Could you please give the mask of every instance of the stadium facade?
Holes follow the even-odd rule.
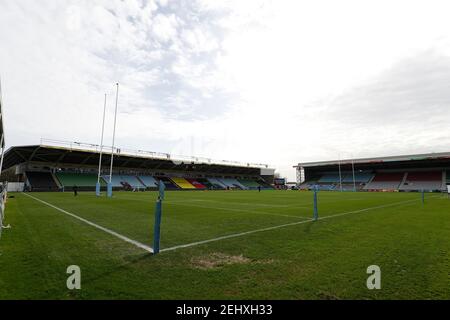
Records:
[[[437,153],[357,159],[300,163],[295,167],[297,171],[297,182],[300,189],[309,190],[316,188],[320,190],[333,191],[393,191],[406,192],[415,191],[438,192],[447,191],[447,185],[450,185],[450,152],[446,153]]]
[[[163,182],[168,190],[216,190],[233,189],[248,190],[262,188],[272,188],[275,170],[271,169],[268,165],[220,161],[204,158],[173,156],[168,154],[115,148],[113,153],[111,148],[103,147],[102,170],[100,176],[100,183],[105,190],[108,179],[112,153],[114,157],[114,165],[112,179],[112,185],[115,190],[141,190],[156,189],[159,181]],[[33,191],[52,191],[71,190],[75,185],[79,190],[90,191],[94,190],[98,180],[98,170],[100,158],[100,146],[91,144],[77,143],[70,143],[59,141],[44,140],[38,145],[12,147],[5,152],[4,171],[1,177],[2,181],[14,182],[26,190]]]

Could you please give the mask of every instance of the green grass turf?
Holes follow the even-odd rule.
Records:
[[[450,200],[442,195],[427,194],[424,206],[418,193],[355,193],[321,192],[319,196],[319,209],[322,220],[312,223],[312,194],[308,192],[265,191],[260,193],[251,191],[218,192],[167,192],[164,206],[161,245],[162,249],[244,232],[304,221],[299,224],[166,252],[154,257],[143,250],[62,213],[23,194],[9,194],[5,221],[13,227],[4,231],[0,243],[0,299],[450,299]],[[92,193],[82,193],[76,198],[70,193],[33,193],[35,197],[147,245],[152,245],[153,215],[156,193],[123,193],[115,193],[114,199],[98,198]],[[66,287],[66,267],[77,264],[82,269],[82,290],[70,292]],[[382,272],[382,290],[370,291],[366,288],[367,266],[380,265]]]

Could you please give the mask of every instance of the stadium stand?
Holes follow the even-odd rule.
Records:
[[[111,185],[112,183],[113,188],[122,188],[123,186],[122,182],[122,178],[121,177],[117,175],[113,175],[111,181]],[[109,175],[107,176],[102,176],[103,179],[108,183],[109,183],[110,179]]]
[[[81,190],[87,190],[85,191],[95,190],[96,185],[97,181],[97,175],[93,174],[69,173],[65,173],[59,172],[55,174],[57,178],[65,190],[72,190],[72,186],[77,186]],[[102,179],[100,180],[102,187],[106,186],[106,182]]]
[[[162,177],[162,176],[160,177],[156,177],[156,179],[163,182],[164,183],[167,190],[179,190],[180,188],[170,179],[166,177]]]
[[[214,187],[213,184],[206,178],[199,178],[195,179],[195,180],[205,186],[205,188],[210,190],[215,188]],[[223,189],[220,187],[218,188],[216,189]]]
[[[187,190],[189,190],[198,189],[188,181],[186,179],[178,177],[171,177],[171,179],[175,185],[176,184],[180,189]]]
[[[356,183],[368,183],[374,176],[374,174],[370,173],[355,173],[355,179],[353,178],[353,174],[346,175],[344,179],[343,178],[343,183],[353,183],[354,179]]]
[[[317,188],[317,190],[324,191],[332,191],[337,190],[337,186],[335,185],[328,185],[330,184],[322,185],[319,184],[315,185],[311,185],[310,184],[309,189],[313,190],[313,189]]]
[[[219,179],[222,183],[223,184],[227,187],[231,188],[232,189],[239,189],[244,190],[248,189],[237,180],[235,179],[225,178],[221,178],[223,179]]]
[[[371,181],[375,174],[369,173],[363,173],[361,172],[355,173],[355,177],[351,172],[343,172],[341,175],[341,179],[338,172],[334,172],[332,173],[327,173],[322,175],[318,180],[305,182],[300,185],[299,190],[312,190],[317,187],[318,190],[327,191],[354,191],[356,186],[356,191],[362,191],[366,184]]]
[[[228,187],[218,179],[214,178],[207,178],[207,180],[211,183],[213,188],[216,189],[225,189]]]
[[[406,173],[403,172],[399,173],[377,173],[370,183],[367,184],[364,188],[364,190],[398,190],[400,185],[404,178],[405,174]]]
[[[55,191],[59,190],[59,188],[53,177],[53,175],[49,172],[26,172],[26,177],[30,186],[32,191],[40,192],[49,191]]]
[[[186,179],[189,183],[193,185],[195,188],[200,190],[203,189],[203,190],[208,188],[206,187],[208,186],[206,186],[195,179]]]
[[[133,188],[144,188],[145,186],[136,176],[126,175],[122,175],[121,178],[123,183],[127,183],[128,184]]]
[[[433,172],[408,172],[404,182],[400,187],[400,190],[405,191],[419,191],[423,190],[428,191],[437,191],[442,189],[442,171],[437,171]]]
[[[193,190],[209,189],[222,190],[227,187],[215,177],[229,177],[246,180],[250,177],[256,181],[265,181],[269,184],[274,183],[275,170],[263,164],[240,163],[235,161],[217,160],[195,157],[177,157],[169,154],[139,150],[121,149],[120,156],[114,158],[113,176],[112,180],[113,188],[134,191],[133,186],[138,187],[157,188],[158,176],[170,190],[182,190],[186,188]],[[10,148],[5,154],[4,163],[5,170],[1,173],[5,181],[13,181],[25,183],[26,179],[26,171],[35,172],[58,172],[54,180],[59,189],[70,191],[75,184],[82,191],[94,191],[95,189],[100,158],[99,146],[94,144],[87,144],[79,142],[70,142],[42,139],[40,145],[19,146]],[[102,160],[106,164],[111,162],[111,154],[105,151]],[[172,176],[181,178],[177,182],[181,185],[181,189],[168,177]],[[109,174],[109,166],[102,167],[102,175]],[[107,175],[102,178],[103,190],[106,186]],[[245,189],[237,180],[232,184]],[[214,177],[210,182],[207,177]]]
[[[317,181],[320,183],[338,183],[340,182],[340,178],[339,174],[325,174]],[[342,182],[346,177],[345,175],[342,175],[341,180],[342,178]]]
[[[337,172],[340,171],[343,177],[342,181],[343,189],[351,188],[353,184],[353,174],[355,174],[356,190],[375,191],[420,191],[423,189],[427,192],[442,191],[446,190],[446,184],[450,184],[450,152],[435,153],[406,155],[339,160],[332,160],[312,162],[305,162],[299,163],[295,166],[297,173],[297,182],[299,189],[304,190],[310,189],[316,185],[322,185],[321,188],[328,189],[340,190],[339,181]]]
[[[241,179],[239,179],[238,182],[242,185],[248,189],[253,190],[258,189],[260,187],[264,187],[257,182],[253,180]]]
[[[158,182],[154,177],[150,176],[138,176],[139,180],[148,188],[157,188],[158,184]]]

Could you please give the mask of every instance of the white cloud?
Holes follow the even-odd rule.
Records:
[[[170,0],[157,0],[158,4],[162,7],[166,7],[168,5],[169,1]]]
[[[159,14],[154,18],[153,25],[153,33],[160,41],[167,42],[171,40],[175,40],[175,38],[178,34],[177,28],[180,24],[179,20],[174,14],[168,15]]]

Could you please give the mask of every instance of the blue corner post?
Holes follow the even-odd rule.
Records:
[[[423,189],[421,193],[422,202],[423,206],[425,203],[425,192]]]
[[[107,187],[107,197],[112,198],[113,192],[112,183],[108,182]]]
[[[97,183],[96,186],[96,195],[98,198],[101,194],[101,187],[100,183]]]
[[[160,250],[160,238],[161,230],[162,208],[162,203],[165,197],[165,185],[161,180],[159,183],[159,196],[156,203],[155,214],[154,234],[153,249],[154,255],[159,254]]]
[[[318,190],[317,185],[314,189],[314,207],[313,220],[316,221],[317,221],[319,217],[318,210]]]

